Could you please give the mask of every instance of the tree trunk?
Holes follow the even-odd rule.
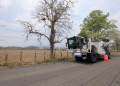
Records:
[[[117,51],[118,53],[118,40],[116,43]]]
[[[117,47],[117,53],[118,51],[118,45]]]
[[[50,58],[54,59],[52,58],[54,58],[53,55],[54,43],[55,34],[54,29],[54,24],[56,23],[52,22],[51,23],[51,27],[50,40]]]
[[[50,43],[50,58],[54,59],[52,58],[55,58],[53,56],[54,44]]]

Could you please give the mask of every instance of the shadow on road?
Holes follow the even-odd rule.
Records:
[[[70,62],[76,63],[88,65],[89,65],[93,66],[91,65],[96,64],[88,61],[89,60],[83,59],[82,61],[78,61],[74,60]],[[98,59],[96,63],[103,62],[104,60],[105,59],[100,59],[99,61]]]
[[[101,59],[96,61],[96,63],[92,63],[88,61],[85,59],[83,59],[82,61],[78,61],[74,60],[70,62],[76,63],[88,65],[89,65],[93,66],[91,65],[101,62],[105,61],[104,60],[104,58]],[[120,54],[114,54],[116,55],[111,55],[111,59],[110,60],[120,57]]]

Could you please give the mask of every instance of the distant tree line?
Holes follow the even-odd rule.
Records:
[[[14,46],[10,46],[6,47],[0,46],[0,50],[7,50],[5,49],[10,50],[49,50],[49,47],[40,47],[34,46],[22,47]]]
[[[50,50],[50,48],[48,47],[42,47],[32,46],[22,47],[14,46],[10,46],[6,47],[0,46],[0,50]],[[64,48],[60,48],[57,47],[53,49],[56,50],[66,50],[66,48],[62,47]]]

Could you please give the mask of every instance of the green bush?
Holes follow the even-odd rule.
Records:
[[[42,61],[38,60],[33,61],[37,64],[41,64],[41,62]]]
[[[8,64],[10,65],[7,67],[11,68],[15,67],[16,62],[12,62]]]
[[[22,63],[24,62],[18,62],[17,65],[18,67],[24,65]]]
[[[52,61],[50,59],[46,59],[41,62],[43,63],[48,63]]]
[[[108,50],[111,52],[113,52],[113,49]]]

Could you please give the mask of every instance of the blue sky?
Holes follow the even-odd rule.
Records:
[[[0,8],[0,24],[4,25],[8,25],[5,27],[0,27],[0,39],[5,41],[0,41],[0,46],[21,46],[21,47],[33,45],[38,45],[41,47],[42,45],[47,46],[49,46],[49,41],[46,40],[48,39],[42,38],[42,41],[41,46],[40,44],[37,40],[37,37],[34,35],[30,36],[28,41],[26,41],[26,35],[22,32],[23,30],[22,26],[18,23],[16,22],[17,20],[34,21],[36,21],[32,19],[32,17],[31,12],[40,0],[0,0],[0,5],[4,8]],[[114,19],[118,21],[116,24],[118,28],[116,29],[120,30],[120,0],[78,0],[72,12],[73,17],[72,18],[72,19],[74,23],[73,30],[70,34],[69,36],[75,36],[80,32],[80,28],[79,25],[82,24],[83,19],[87,16],[88,16],[91,11],[96,10],[102,10],[104,14],[107,14],[109,11],[110,16],[108,18],[109,20]],[[60,43],[55,45],[57,47],[65,47],[65,44],[66,40],[64,40]]]

